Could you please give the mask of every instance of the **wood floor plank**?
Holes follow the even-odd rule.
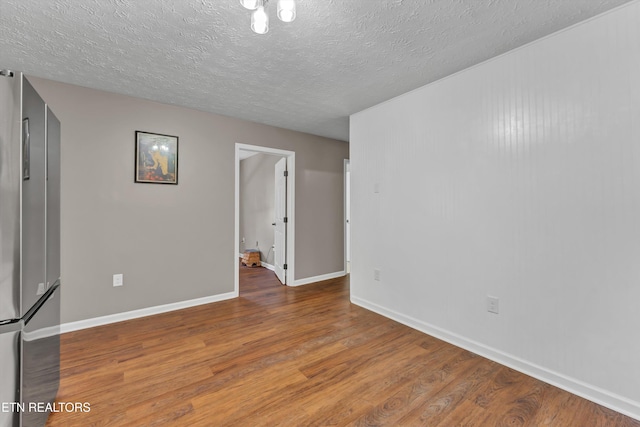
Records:
[[[436,394],[432,398],[427,401],[423,401],[425,407],[415,411],[410,412],[401,418],[399,424],[414,424],[413,420],[420,421],[420,425],[427,424],[435,426],[446,425],[443,421],[448,415],[459,410],[459,405],[465,401],[465,394],[474,391],[478,386],[482,384],[483,379],[491,372],[492,367],[482,363],[469,370],[459,376]]]
[[[487,426],[510,425],[550,426],[609,426],[640,427],[639,422],[349,303],[349,278],[340,278],[296,288],[282,286],[271,271],[261,268],[240,267],[241,283],[240,298],[69,333],[61,336],[61,384],[58,401],[91,403],[91,412],[52,413],[47,426],[90,426],[353,426]]]
[[[195,410],[182,420],[187,425],[198,425],[205,420],[211,425],[224,425],[227,421],[237,417],[239,413],[252,410],[260,405],[262,400],[274,394],[280,393],[286,388],[298,383],[306,381],[306,377],[295,369],[278,366],[264,369],[259,378],[255,378],[249,382],[238,382],[230,387],[221,389],[214,392],[199,395],[190,400]],[[215,401],[215,405],[210,404]]]
[[[452,346],[447,356],[443,355],[438,361],[434,360],[430,368],[426,369],[416,376],[412,382],[402,389],[379,404],[375,409],[357,424],[362,426],[381,425],[422,425],[421,416],[424,411],[433,411],[443,406],[446,401],[442,394],[452,382],[458,379],[466,379],[469,372],[474,369],[486,369],[484,364],[480,364],[482,359],[469,352]]]

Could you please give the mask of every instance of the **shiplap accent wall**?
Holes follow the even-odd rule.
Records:
[[[640,3],[636,2],[359,113],[351,116],[352,220],[351,301],[640,419],[640,220]],[[499,315],[487,312],[486,296],[499,297]],[[380,281],[374,280],[374,269],[380,269]]]

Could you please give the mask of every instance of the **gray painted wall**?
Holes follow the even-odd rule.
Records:
[[[274,172],[275,165],[281,157],[265,154],[258,154],[240,161],[240,219],[239,223],[240,239],[240,251],[242,252],[246,249],[259,249],[261,253],[261,261],[274,265],[273,252],[269,250],[274,243],[274,228],[272,224],[274,220],[275,177]],[[245,244],[241,243],[244,236]]]
[[[62,225],[61,272],[65,287],[62,303],[62,322],[69,322],[165,304],[232,292],[234,287],[234,175],[235,142],[296,151],[296,280],[343,270],[343,159],[348,157],[348,143],[231,118],[37,78],[30,78],[35,88],[50,105],[62,123],[62,209]],[[179,136],[179,185],[134,184],[134,131],[140,130]],[[124,273],[124,287],[112,287],[113,273]]]

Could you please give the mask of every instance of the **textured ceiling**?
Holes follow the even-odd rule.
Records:
[[[271,30],[264,36],[253,34],[249,28],[249,13],[234,0],[0,0],[0,67],[22,71],[30,75],[230,116],[342,140],[348,140],[348,116],[354,113],[490,58],[627,2],[623,0],[299,0],[297,20],[287,25],[275,19],[275,0],[270,1]]]

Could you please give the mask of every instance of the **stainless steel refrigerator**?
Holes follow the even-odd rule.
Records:
[[[0,74],[0,427],[11,426],[35,427],[45,425],[59,386],[60,320],[60,123],[26,78],[21,73],[2,70]]]

